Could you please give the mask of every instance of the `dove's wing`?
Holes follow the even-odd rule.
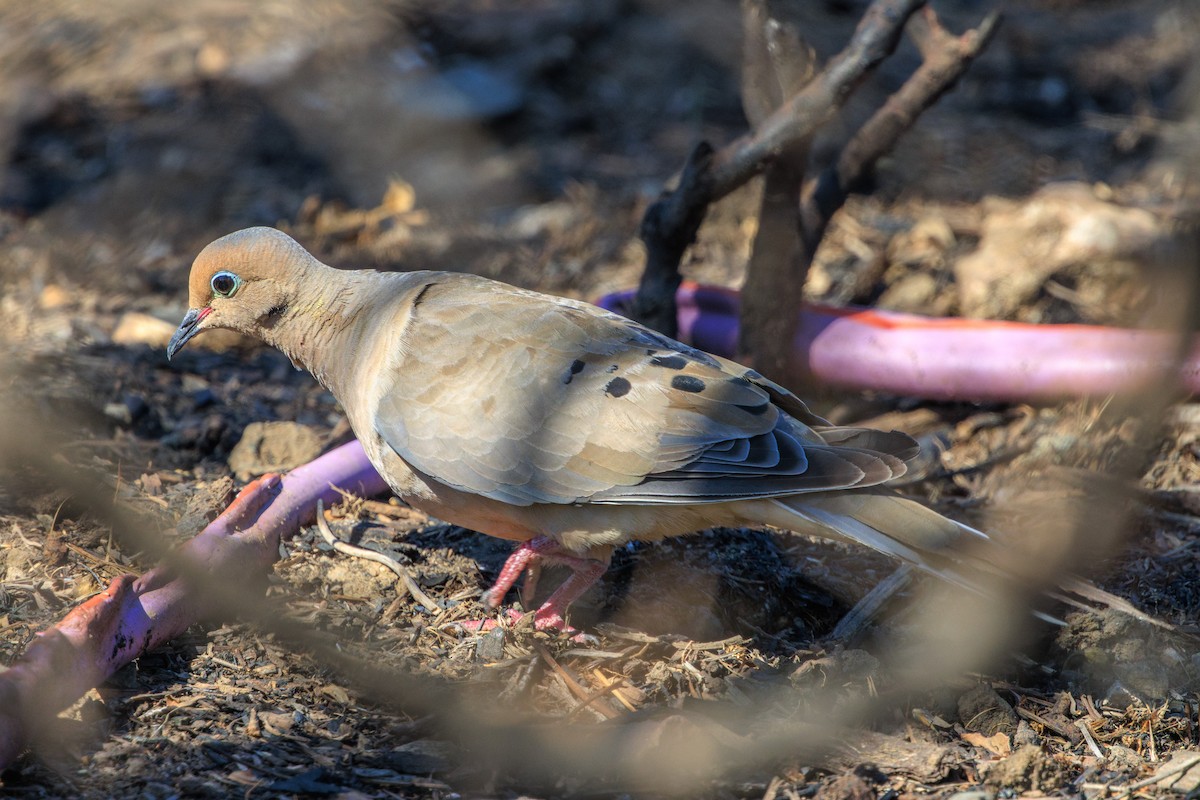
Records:
[[[446,485],[512,504],[621,503],[660,504],[717,502],[877,484],[902,473],[916,446],[907,435],[833,427],[809,411],[798,398],[749,369],[689,347],[594,306],[527,292],[463,274],[433,273],[415,298],[388,373],[374,378],[379,394],[374,421],[376,433],[412,467]]]

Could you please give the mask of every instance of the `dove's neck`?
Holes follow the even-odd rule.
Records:
[[[306,370],[342,401],[356,361],[371,333],[371,319],[378,319],[377,306],[396,294],[391,284],[403,281],[405,274],[338,270],[316,262],[307,268],[300,284],[301,289],[273,325],[264,327],[262,334],[265,341],[285,353],[297,367]]]

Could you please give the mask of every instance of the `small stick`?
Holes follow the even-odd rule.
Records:
[[[1129,797],[1137,790],[1161,781],[1166,778],[1185,772],[1200,763],[1200,756],[1195,756],[1183,761],[1170,769],[1128,785],[1122,793],[1116,796],[1115,800],[1123,800]]]
[[[327,543],[337,552],[383,564],[397,575],[410,595],[419,603],[423,605],[431,612],[441,610],[441,606],[424,592],[403,567],[394,559],[384,554],[370,549],[349,544],[336,538],[324,516],[323,500],[318,499],[316,520],[318,529]]]
[[[1079,728],[1090,749],[1097,758],[1102,759],[1105,757],[1093,735],[1091,730],[1086,720],[1080,719],[1075,721],[1075,725]]]
[[[535,643],[535,647],[540,656],[563,681],[572,693],[578,697],[581,703],[567,715],[569,716],[585,707],[592,707],[594,711],[609,719],[619,716],[618,712],[604,705],[590,706],[593,702],[608,693],[608,687],[598,694],[585,688],[570,672],[556,661],[546,648],[539,643]]]
[[[841,641],[850,639],[858,635],[876,617],[883,606],[898,592],[909,584],[912,574],[912,566],[905,564],[899,567],[889,576],[879,583],[858,602],[839,622],[830,635],[831,639]]]

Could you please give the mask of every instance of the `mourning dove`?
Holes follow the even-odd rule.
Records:
[[[589,304],[528,291],[473,275],[426,271],[395,273],[337,270],[321,263],[287,235],[269,228],[251,228],[225,236],[205,247],[192,266],[189,284],[190,307],[166,350],[169,358],[201,331],[222,327],[258,337],[307,370],[339,400],[370,461],[398,495],[413,506],[448,522],[520,543],[484,600],[492,607],[500,602],[522,572],[545,560],[568,564],[573,573],[533,615],[537,628],[564,628],[566,608],[604,573],[614,548],[631,541],[651,541],[717,526],[772,526],[870,547],[956,581],[948,551],[957,539],[983,534],[877,486],[903,474],[919,447],[905,433],[832,426],[787,390],[745,366],[698,350]]]

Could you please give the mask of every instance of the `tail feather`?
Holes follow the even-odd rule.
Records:
[[[959,563],[956,556],[963,554],[964,540],[988,540],[986,534],[964,524],[945,517],[917,502],[882,490],[865,490],[782,498],[769,501],[785,512],[790,519],[775,521],[779,526],[838,540],[853,541],[904,561],[953,583],[975,591],[979,590],[979,582],[970,575],[978,566]]]
[[[825,494],[810,494],[767,500],[777,511],[768,521],[778,527],[840,541],[856,542],[911,564],[948,582],[973,592],[986,594],[998,579],[1022,578],[999,565],[1007,562],[990,552],[997,543],[975,528],[945,517],[917,502],[891,493],[885,487]],[[1060,592],[1048,592],[1050,597],[1081,607],[1104,606],[1150,623],[1170,629],[1171,625],[1141,612],[1125,600],[1069,573],[1056,577]],[[1033,615],[1057,625],[1065,624],[1057,618],[1036,610]],[[1068,595],[1080,596],[1087,602],[1081,603]],[[1009,568],[1016,567],[1008,558]]]
[[[905,462],[912,460],[920,453],[921,447],[911,436],[899,431],[883,431],[869,428],[835,427],[814,427],[813,429],[826,444],[846,446],[875,451],[893,456]]]

